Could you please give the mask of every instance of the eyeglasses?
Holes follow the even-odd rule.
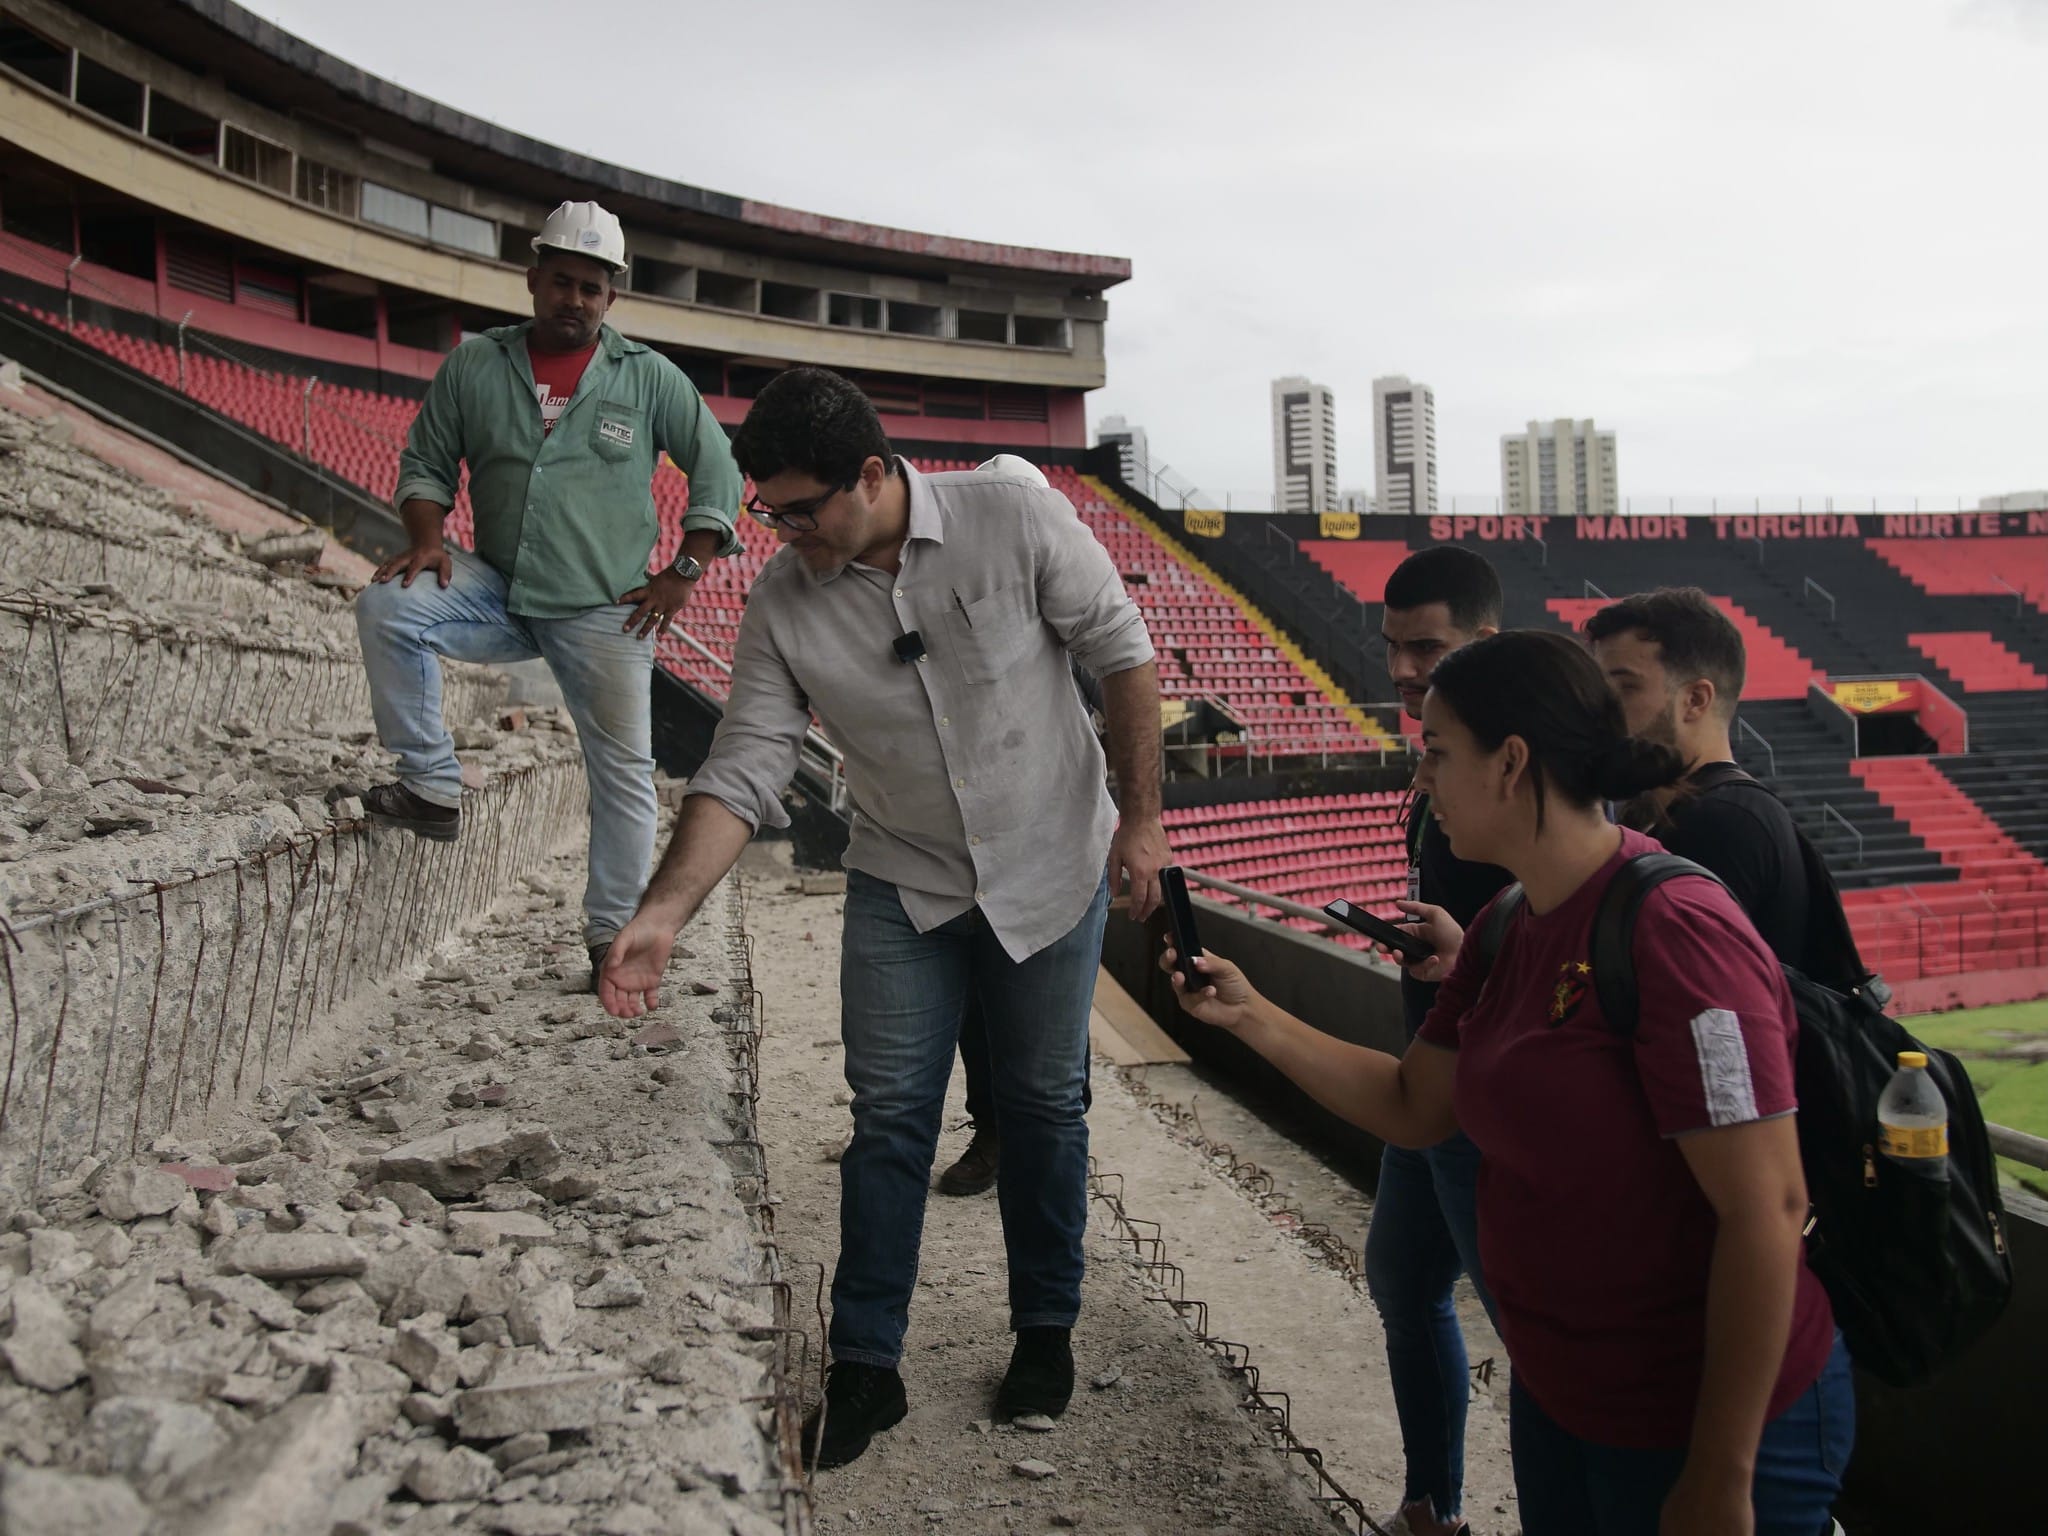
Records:
[[[765,527],[771,528],[784,527],[799,533],[813,531],[817,528],[818,513],[831,501],[857,483],[857,478],[813,498],[788,504],[780,509],[772,508],[763,503],[757,495],[750,497],[745,508],[748,514]]]

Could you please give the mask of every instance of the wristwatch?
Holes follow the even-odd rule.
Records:
[[[700,580],[704,573],[704,567],[701,562],[691,555],[679,551],[669,569],[674,574],[688,581]]]

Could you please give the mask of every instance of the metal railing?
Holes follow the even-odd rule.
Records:
[[[1863,832],[1846,818],[1831,802],[1823,802],[1821,807],[1823,822],[1831,819],[1850,833],[1857,845],[1856,861],[1859,866],[1866,863],[1866,841]]]
[[[1737,716],[1737,738],[1746,737],[1755,741],[1766,753],[1770,774],[1774,780],[1777,776],[1777,768],[1774,749],[1769,741],[1746,720]]]
[[[1835,597],[1831,592],[1811,577],[1803,577],[1802,599],[1811,594],[1817,594],[1826,601],[1831,622],[1837,620],[1837,606]]]
[[[1582,579],[1582,598],[1597,598],[1603,601],[1611,601],[1610,595],[1589,579]]]
[[[1191,870],[1184,871],[1193,885],[1232,897],[1249,908],[1267,908],[1286,917],[1307,920],[1335,935],[1351,931],[1313,906]],[[1999,1155],[2037,1169],[2048,1170],[2048,1139],[1987,1121],[1987,1131],[1993,1150]],[[2037,933],[2036,953],[2048,947],[2048,939]]]

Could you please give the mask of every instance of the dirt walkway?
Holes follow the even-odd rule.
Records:
[[[904,1366],[911,1416],[851,1467],[819,1475],[815,1488],[820,1532],[1093,1530],[1135,1536],[1229,1531],[1274,1536],[1333,1528],[1309,1500],[1308,1483],[1251,1430],[1212,1359],[1134,1277],[1100,1204],[1095,1209],[1082,1323],[1075,1333],[1078,1389],[1073,1409],[1050,1436],[989,1426],[990,1402],[1008,1357],[1001,1234],[993,1196],[959,1201],[933,1195],[928,1209],[920,1279]],[[1160,1223],[1167,1257],[1187,1273],[1186,1294],[1206,1300],[1211,1333],[1249,1344],[1265,1388],[1290,1394],[1295,1427],[1376,1515],[1398,1501],[1399,1448],[1375,1314],[1360,1292],[1288,1234],[1202,1153],[1181,1143],[1112,1070],[1098,1059],[1090,1143],[1100,1169],[1119,1175],[1130,1215]],[[833,1160],[851,1129],[837,1025],[837,976],[842,898],[786,893],[787,865],[769,847],[750,850],[748,921],[767,1019],[762,1051],[761,1120],[780,1206],[777,1237],[791,1266],[831,1266],[837,1250],[838,1172]],[[1505,1445],[1504,1378],[1474,1402],[1468,1510],[1476,1536],[1514,1531]],[[1224,1123],[1239,1151],[1278,1140],[1247,1117],[1205,1100],[1212,1134]],[[1053,1464],[1056,1476],[1032,1483],[1010,1469],[1025,1457]],[[965,1136],[950,1130],[940,1143],[941,1164],[959,1154]],[[1473,1357],[1498,1351],[1479,1318]],[[947,1108],[950,1127],[963,1113],[957,1072]],[[1116,1386],[1094,1391],[1091,1379],[1122,1371]]]

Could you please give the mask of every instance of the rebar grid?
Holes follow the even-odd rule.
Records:
[[[1130,1263],[1146,1280],[1145,1296],[1166,1305],[1239,1388],[1239,1407],[1282,1457],[1298,1457],[1313,1480],[1313,1496],[1339,1528],[1360,1535],[1387,1536],[1386,1531],[1328,1469],[1320,1449],[1301,1440],[1291,1423],[1291,1401],[1286,1393],[1263,1387],[1258,1367],[1251,1363],[1250,1347],[1209,1332],[1207,1302],[1187,1297],[1185,1272],[1166,1259],[1159,1224],[1130,1216],[1123,1202],[1123,1175],[1102,1170],[1091,1155],[1088,1178],[1089,1194],[1109,1212],[1120,1240],[1131,1245]]]
[[[87,1156],[140,1156],[156,1138],[204,1117],[218,1098],[246,1099],[283,1067],[320,1017],[372,981],[425,960],[455,928],[481,914],[520,873],[537,867],[584,828],[584,777],[578,761],[513,769],[465,798],[463,837],[452,843],[432,843],[357,820],[286,838],[243,855],[59,910],[0,921],[0,960],[6,1011],[5,1079],[0,1084],[0,1144],[34,1151],[0,1166],[0,1177],[31,1188]]]
[[[715,1141],[731,1166],[736,1188],[749,1186],[739,1197],[759,1229],[762,1277],[753,1284],[771,1292],[773,1351],[770,1358],[770,1408],[785,1536],[810,1536],[815,1511],[800,1444],[801,1388],[811,1369],[808,1329],[794,1324],[792,1287],[775,1234],[774,1205],[770,1190],[766,1148],[758,1137],[759,1051],[765,1024],[765,1002],[754,981],[752,936],[746,932],[747,887],[744,881],[734,880],[735,914],[729,933],[726,955],[731,1000],[712,1009],[726,1045],[737,1085],[730,1093],[734,1136]],[[824,1337],[824,1268],[819,1264],[814,1301],[821,1342]]]
[[[231,637],[20,593],[0,593],[0,683],[7,705],[0,713],[0,757],[29,744],[60,743],[73,760],[184,741],[196,727],[239,718],[260,734],[317,718],[367,720],[371,704],[359,653],[307,643]],[[483,669],[454,665],[444,671],[444,705],[451,719],[490,718],[498,708],[505,690],[502,678]]]

